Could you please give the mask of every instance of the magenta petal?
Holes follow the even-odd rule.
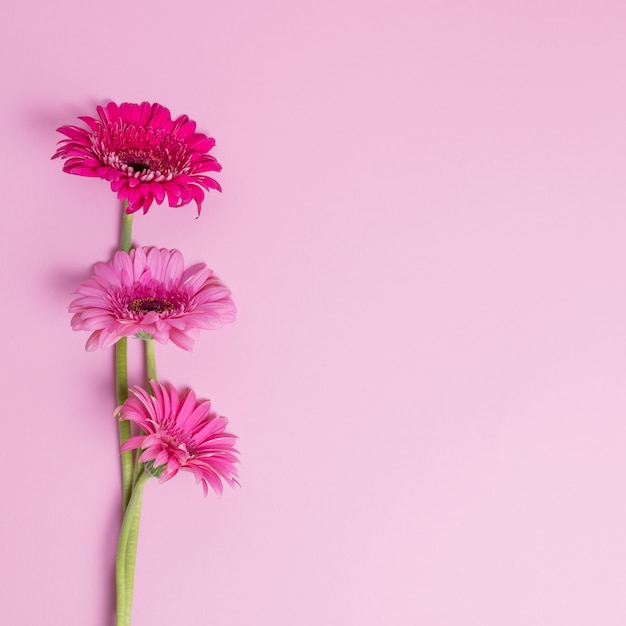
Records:
[[[141,449],[140,462],[152,461],[154,468],[161,470],[161,483],[169,480],[180,471],[190,472],[201,485],[206,496],[209,485],[219,496],[223,490],[223,483],[233,486],[238,485],[236,468],[237,454],[234,444],[236,437],[223,431],[228,421],[213,412],[209,401],[197,399],[195,393],[188,389],[181,396],[174,387],[151,381],[153,395],[149,395],[145,389],[138,387],[131,388],[129,397],[117,410],[122,419],[132,421],[142,428],[145,434],[130,438],[122,446],[120,450]]]
[[[79,116],[86,128],[67,124],[57,129],[65,138],[61,140],[53,157],[66,160],[63,171],[76,175],[102,178],[110,182],[112,191],[116,193],[119,199],[129,201],[128,212],[148,211],[153,202],[160,204],[167,198],[170,206],[182,206],[195,200],[199,211],[203,198],[201,187],[220,190],[217,184],[208,184],[202,172],[222,169],[216,159],[209,153],[215,145],[214,139],[196,131],[196,123],[184,115],[173,121],[168,109],[157,103],[144,102],[140,104],[110,102],[104,107],[97,107],[97,117]]]

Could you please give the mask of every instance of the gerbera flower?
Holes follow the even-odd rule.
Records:
[[[177,250],[150,248],[136,248],[129,252],[117,251],[111,261],[96,263],[92,278],[81,284],[76,293],[80,296],[70,303],[69,312],[74,313],[71,323],[73,329],[93,331],[85,345],[88,351],[111,346],[120,338],[142,332],[151,335],[157,342],[164,343],[170,340],[180,347],[190,351],[201,329],[215,329],[235,320],[236,309],[230,292],[205,264],[197,264],[185,269],[182,254]]]
[[[97,107],[98,119],[86,116],[79,118],[89,127],[63,126],[56,130],[69,138],[62,140],[53,158],[67,159],[63,168],[65,172],[82,176],[97,177],[110,181],[112,190],[117,193],[119,199],[128,201],[127,213],[132,213],[141,209],[146,214],[153,201],[160,205],[167,196],[169,206],[180,207],[194,200],[200,213],[205,190],[221,189],[217,181],[202,173],[221,170],[221,166],[214,157],[208,154],[215,144],[214,139],[196,131],[196,123],[184,115],[173,121],[168,109],[158,104],[143,103],[139,104],[124,103],[120,105],[113,103]]]
[[[145,463],[148,471],[164,482],[176,475],[179,470],[190,471],[195,477],[197,483],[201,483],[206,497],[209,484],[217,494],[221,495],[223,491],[222,481],[232,486],[236,485],[238,453],[234,446],[237,437],[224,431],[228,423],[227,418],[218,415],[212,410],[210,400],[197,400],[193,390],[187,390],[180,396],[174,387],[150,381],[153,396],[141,387],[130,388],[130,396],[116,411],[122,420],[128,420],[138,425],[144,434],[130,438],[121,445],[121,452],[136,449],[142,449],[138,462]]]

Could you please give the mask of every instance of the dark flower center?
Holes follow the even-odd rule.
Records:
[[[147,169],[150,169],[150,163],[148,162],[142,162],[130,161],[126,163],[128,167],[132,168],[134,172],[141,172]]]
[[[117,155],[121,163],[132,169],[134,173],[141,173],[147,170],[155,172],[163,172],[168,169],[167,156],[161,153],[163,152],[156,147],[150,150],[134,149],[123,149],[118,151]]]
[[[142,298],[137,298],[128,303],[128,309],[135,314],[145,314],[150,312],[167,313],[174,311],[176,308],[175,304],[166,299],[151,297],[146,297]]]

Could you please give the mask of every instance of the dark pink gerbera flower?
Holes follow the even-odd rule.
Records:
[[[136,423],[144,434],[129,438],[121,447],[121,452],[136,449],[142,449],[138,461],[146,464],[147,469],[162,482],[169,480],[181,470],[189,471],[195,476],[197,483],[201,483],[206,497],[210,485],[219,496],[223,491],[222,480],[231,486],[238,485],[236,464],[238,460],[235,446],[236,436],[225,432],[228,422],[227,418],[218,415],[212,410],[210,400],[197,400],[194,391],[188,390],[181,395],[170,385],[165,385],[150,381],[153,396],[138,386],[130,390],[130,396],[116,411],[122,419]]]
[[[53,157],[66,159],[63,169],[68,173],[110,180],[112,190],[117,193],[119,199],[128,201],[127,213],[143,210],[146,214],[153,201],[160,205],[167,196],[169,206],[179,207],[195,201],[200,214],[205,189],[221,190],[219,183],[203,173],[221,170],[221,166],[214,157],[208,154],[215,144],[214,139],[196,131],[196,123],[184,115],[173,121],[168,109],[158,104],[143,103],[139,104],[124,103],[120,105],[113,103],[97,107],[98,119],[85,116],[79,118],[89,127],[63,126],[57,130],[69,138],[60,141],[60,145]]]
[[[117,251],[110,262],[95,264],[92,278],[80,285],[76,292],[80,296],[70,303],[69,312],[74,313],[71,323],[73,329],[93,331],[86,344],[87,351],[109,347],[122,337],[134,335],[141,332],[149,334],[161,344],[170,340],[180,347],[190,351],[201,329],[215,329],[235,320],[236,309],[230,292],[205,264],[197,264],[185,269],[183,255],[177,250],[150,248],[136,248],[129,252]]]

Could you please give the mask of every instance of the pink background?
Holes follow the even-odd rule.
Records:
[[[189,262],[207,261],[232,289],[240,312],[235,326],[201,336],[194,353],[158,346],[159,376],[211,398],[240,437],[242,488],[206,500],[187,473],[164,486],[148,484],[140,539],[134,624],[244,626],[556,626],[626,624],[626,192],[624,171],[626,144],[626,3],[614,1],[512,1],[341,0],[240,2],[80,1],[5,3],[0,38],[4,94],[1,107],[3,376],[0,589],[3,625],[112,626],[112,565],[119,517],[119,476],[113,408],[111,352],[85,353],[86,334],[71,332],[67,307],[72,289],[114,248],[118,228],[117,205],[105,182],[68,176],[51,160],[60,127],[105,101],[156,101],[197,120],[201,129],[216,137],[224,194],[210,194],[198,221],[193,208],[155,208],[135,222],[134,243],[181,248]]]

